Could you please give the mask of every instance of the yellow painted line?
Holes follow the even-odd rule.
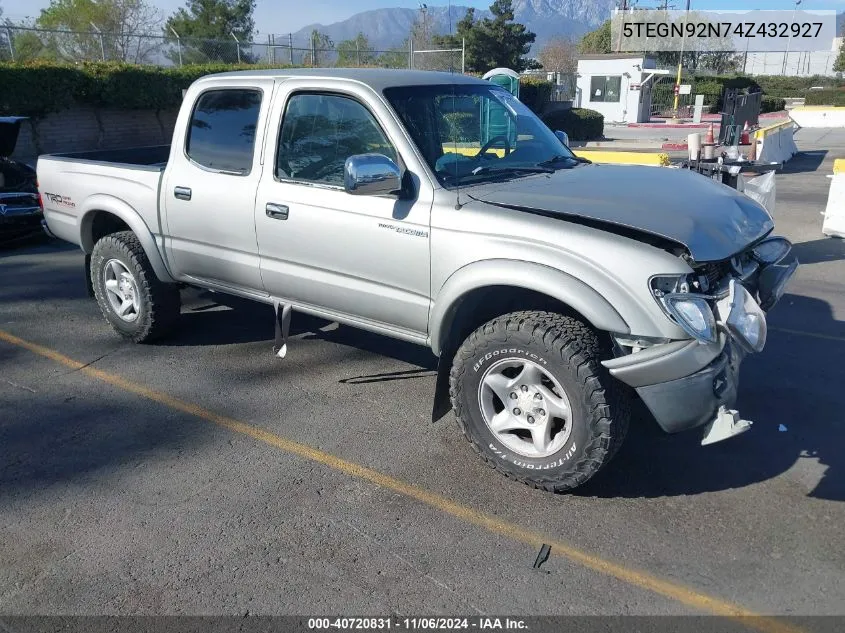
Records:
[[[745,608],[640,570],[621,565],[583,551],[563,541],[557,540],[456,502],[448,498],[372,469],[286,438],[261,428],[223,415],[84,364],[49,348],[24,340],[0,329],[0,340],[46,358],[117,388],[262,442],[285,452],[320,464],[334,470],[405,496],[460,520],[493,533],[536,548],[544,544],[551,545],[552,552],[584,567],[676,601],[694,609],[737,619],[749,627],[765,633],[805,633],[802,629],[770,617],[761,616]]]
[[[596,163],[635,165],[664,166],[669,165],[669,154],[658,153],[593,150],[573,150],[577,156],[587,158]],[[443,153],[452,153],[472,157],[478,154],[480,147],[465,147],[450,145],[443,145]],[[505,149],[492,149],[487,152],[502,158],[504,155]]]
[[[479,152],[481,148],[479,147],[467,146],[443,145],[443,153],[452,153],[470,157],[475,157]],[[486,153],[493,154],[501,158],[504,157],[505,151],[502,147],[497,149],[489,149]]]
[[[611,164],[634,165],[665,166],[669,165],[669,155],[665,153],[631,152],[621,151],[585,150],[578,150],[573,153],[580,157],[586,158],[596,163],[606,163]]]
[[[787,120],[756,130],[755,132],[755,136],[758,140],[763,139],[768,135],[779,131],[783,128],[788,126],[793,128],[794,124],[792,120]]]
[[[845,342],[845,337],[842,336],[830,335],[799,330],[775,327],[769,327],[768,330],[784,333],[803,336],[825,340],[841,342]]]
[[[845,173],[845,159],[835,159],[833,169],[833,173],[836,174]]]

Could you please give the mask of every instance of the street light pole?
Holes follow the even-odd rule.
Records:
[[[617,45],[617,52],[621,52],[621,47],[623,35],[624,28],[625,14],[627,10],[628,6],[627,0],[622,0],[620,30]]]
[[[783,63],[782,70],[782,74],[786,75],[786,71],[791,42],[792,35],[792,31],[791,27],[795,22],[795,17],[797,10],[798,6],[802,3],[803,0],[796,0],[793,11],[791,25],[790,25],[788,41]]]
[[[674,105],[675,117],[679,119],[679,95],[682,72],[683,57],[685,45],[685,41],[686,29],[684,28],[682,32],[682,42],[677,71],[676,83],[675,86]],[[687,0],[686,5],[686,11],[684,21],[684,26],[687,23],[691,0]]]

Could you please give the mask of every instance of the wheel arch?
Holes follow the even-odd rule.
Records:
[[[444,284],[437,296],[429,316],[430,345],[436,356],[458,344],[471,332],[486,321],[515,310],[536,309],[554,310],[576,317],[598,330],[619,333],[630,333],[630,327],[610,302],[589,285],[568,274],[541,264],[508,260],[485,260],[464,267],[454,273]]]
[[[124,201],[105,195],[93,195],[85,201],[79,223],[80,237],[80,244],[86,255],[90,255],[97,241],[106,235],[125,230],[130,230],[135,234],[142,246],[155,274],[161,281],[173,283],[176,281],[169,272],[153,234],[139,213]]]

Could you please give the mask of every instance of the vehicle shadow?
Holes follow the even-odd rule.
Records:
[[[213,442],[214,438],[200,422],[193,422],[189,415],[177,424],[173,423],[175,415],[165,410],[155,414],[147,407],[139,407],[133,394],[108,389],[108,398],[103,398],[84,394],[72,395],[66,390],[46,391],[36,381],[30,387],[12,384],[0,399],[0,499],[19,493],[29,494],[43,491],[53,485],[61,485],[103,471],[113,472],[128,465],[138,465],[155,458],[170,459],[185,450],[196,451],[205,443]]]
[[[224,294],[190,290],[183,292],[183,307],[179,328],[173,335],[159,342],[163,346],[190,346],[223,345],[264,341],[270,346],[274,338],[274,312],[271,306]],[[304,341],[321,340],[392,358],[421,367],[423,371],[435,369],[438,361],[428,349],[415,344],[393,339],[356,328],[340,325],[325,319],[294,311],[292,316],[289,335],[293,339],[299,338]],[[353,382],[376,382],[380,376],[358,376],[347,379]]]
[[[845,349],[845,337],[841,341],[775,331],[770,331],[767,346],[763,353],[746,357],[741,372],[738,408],[743,417],[754,421],[754,426],[743,435],[706,447],[700,446],[701,430],[695,430],[675,435],[664,435],[646,409],[638,402],[631,431],[616,458],[585,486],[575,491],[578,496],[644,498],[687,495],[738,488],[771,479],[785,473],[801,459],[814,460],[817,482],[806,492],[810,497],[845,502],[845,390],[836,387],[845,383],[845,366],[841,362]],[[833,321],[829,306],[820,300],[786,294],[783,301],[789,300],[804,313],[822,314],[821,303],[829,320]],[[805,329],[824,330],[823,324],[805,319]],[[834,322],[832,327],[842,327],[841,322]]]
[[[795,244],[793,246],[793,252],[797,257],[801,265],[821,263],[834,261],[845,260],[845,240],[833,237],[823,238]]]
[[[783,168],[778,170],[778,174],[796,174],[817,171],[824,161],[828,153],[828,150],[814,150],[812,151],[800,151],[784,164]]]

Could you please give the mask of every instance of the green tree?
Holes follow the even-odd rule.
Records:
[[[843,39],[843,43],[840,45],[840,49],[836,59],[834,62],[833,69],[836,72],[841,72],[845,71],[845,39]]]
[[[494,0],[489,10],[494,17],[477,20],[473,9],[469,9],[463,19],[458,22],[455,35],[435,38],[435,44],[446,45],[450,48],[460,48],[464,41],[466,44],[466,70],[473,72],[485,72],[496,67],[508,67],[520,72],[531,64],[525,57],[536,37],[522,24],[515,22],[512,0]]]
[[[367,66],[374,64],[375,56],[367,38],[363,33],[359,33],[356,38],[342,41],[338,43],[336,48],[338,56],[337,62],[337,66],[342,67]]]
[[[374,63],[379,66],[385,68],[407,69],[409,64],[409,42],[407,38],[403,44],[390,50],[384,52],[374,59]]]
[[[255,8],[255,0],[188,0],[186,6],[181,8],[168,18],[164,30],[165,35],[171,36],[174,30],[181,40],[183,63],[199,63],[211,61],[236,62],[238,57],[238,44],[233,40],[233,35],[241,42],[251,41],[254,29],[253,13]],[[178,50],[169,54],[174,61],[178,55]],[[242,61],[253,61],[242,54]]]
[[[149,61],[159,44],[157,40],[138,36],[158,29],[161,23],[161,15],[155,7],[144,0],[51,0],[50,5],[44,9],[35,21],[35,26],[52,31],[47,33],[20,32],[15,37],[15,52],[22,60],[35,56],[59,60],[74,61],[107,59],[140,63]]]
[[[466,58],[467,70],[474,70],[471,66],[471,60],[478,56],[477,35],[478,22],[475,18],[475,8],[469,8],[462,19],[457,22],[454,34],[434,35],[431,39],[432,48],[450,49],[457,50],[466,45]],[[455,69],[459,69],[461,61],[460,54],[443,54],[448,56],[446,66]]]
[[[525,58],[536,38],[535,34],[531,32],[522,24],[515,22],[512,0],[494,0],[489,10],[493,15],[492,19],[486,18],[477,24],[477,31],[473,48],[473,55],[468,55],[468,68],[482,72],[497,67],[508,67],[520,72],[528,66]]]
[[[9,43],[7,34],[5,30],[1,30],[0,33],[0,61],[5,61],[9,60],[11,56],[9,48]],[[2,20],[3,10],[2,6],[0,6],[0,24],[2,24]]]
[[[314,29],[310,35],[308,44],[309,49],[303,57],[303,64],[308,66],[317,67],[321,65],[326,65],[329,57],[329,53],[335,48],[335,44],[328,35],[319,31]]]
[[[578,51],[583,54],[608,54],[612,52],[611,37],[611,21],[607,20],[599,27],[593,31],[586,33],[581,39],[578,44]]]

